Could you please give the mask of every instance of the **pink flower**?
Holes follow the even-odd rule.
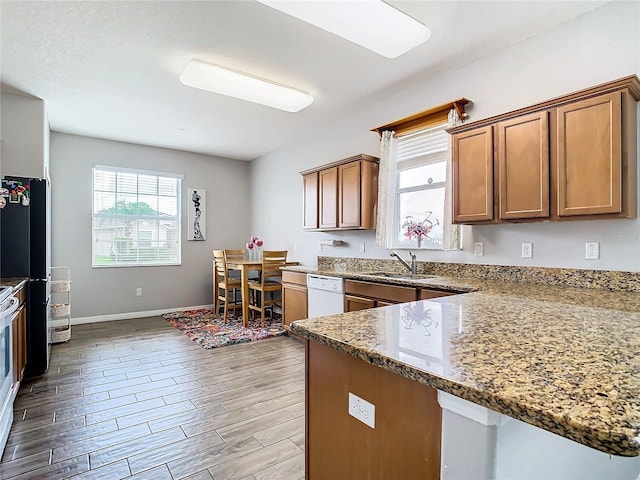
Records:
[[[258,239],[258,237],[254,236],[253,235],[250,239],[250,242],[255,243],[256,243],[256,242]]]
[[[254,243],[252,242],[247,242],[246,244],[246,248],[250,250],[254,248]]]
[[[255,244],[259,247],[261,247],[263,245],[263,241],[260,239],[256,239]]]

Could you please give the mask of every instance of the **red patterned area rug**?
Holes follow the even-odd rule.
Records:
[[[263,329],[259,320],[249,320],[248,328],[244,328],[242,318],[229,316],[225,325],[222,318],[214,314],[212,309],[198,309],[183,311],[172,312],[161,315],[174,327],[183,332],[202,348],[209,349],[285,335],[287,331],[283,328],[281,320],[265,319],[265,325]]]

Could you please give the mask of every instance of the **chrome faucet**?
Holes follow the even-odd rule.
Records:
[[[416,256],[413,252],[409,251],[409,255],[411,256],[411,264],[410,264],[401,257],[400,257],[398,253],[392,250],[391,252],[390,250],[390,256],[397,258],[411,273],[413,275],[417,273],[417,265]]]

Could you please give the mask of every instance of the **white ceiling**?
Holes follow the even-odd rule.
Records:
[[[1,74],[2,90],[32,95],[45,100],[52,130],[56,131],[183,150],[250,161],[349,113],[364,97],[372,98],[412,78],[463,64],[577,17],[608,2],[596,1],[388,1],[392,5],[427,25],[433,31],[430,41],[395,59],[387,59],[254,1],[2,1],[0,5]],[[177,78],[191,58],[220,64],[311,92],[316,101],[300,113],[288,113],[183,86]]]

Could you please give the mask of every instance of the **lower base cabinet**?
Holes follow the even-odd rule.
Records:
[[[26,349],[26,321],[27,317],[26,304],[26,288],[22,287],[15,295],[19,299],[20,305],[17,311],[13,314],[12,321],[12,339],[13,361],[13,370],[12,389],[16,394],[19,384],[23,378],[26,365],[27,354]]]
[[[308,318],[308,298],[306,282],[306,274],[295,272],[284,271],[282,278],[283,319],[284,328],[289,329],[289,325],[294,321]]]
[[[351,280],[346,280],[345,284],[344,307],[345,312],[357,311],[371,308],[387,306],[394,304],[414,301],[419,300],[426,300],[461,293],[453,291],[443,291],[432,289],[424,289],[412,287],[380,284],[376,283]]]
[[[440,478],[441,432],[441,409],[438,403],[436,390],[367,363],[314,341],[306,340],[306,480],[343,479],[399,480],[410,479],[435,480]],[[348,415],[348,396],[350,392],[375,405],[375,429]]]

